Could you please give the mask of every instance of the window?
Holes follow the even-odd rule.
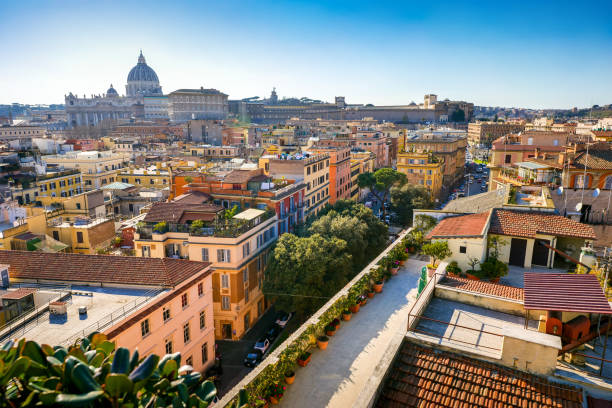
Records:
[[[532,137],[529,137],[528,139],[528,143],[526,144],[530,145],[533,145],[533,141],[534,141]]]
[[[164,307],[162,311],[163,319],[164,323],[165,322],[171,318],[171,316],[170,309],[165,307]]]
[[[230,262],[230,251],[228,250],[219,249],[218,251],[217,249],[217,261],[220,262]]]
[[[150,333],[149,319],[146,319],[141,322],[141,331],[142,337],[144,337]]]
[[[224,310],[230,310],[230,297],[228,296],[222,296],[221,298],[222,302],[221,309]]]
[[[466,246],[461,246],[459,247],[460,253],[466,253],[467,251],[467,250]]]
[[[201,281],[200,284],[199,282],[197,286],[198,292],[198,296],[200,297],[204,295],[203,283]]]
[[[200,329],[205,329],[206,325],[205,318],[205,311],[201,311],[199,317]]]
[[[202,254],[202,261],[209,261],[209,253],[208,248],[202,248],[201,252]]]
[[[206,343],[204,343],[201,348],[202,356],[202,362],[203,364],[207,362],[208,360],[208,344]]]
[[[510,154],[506,154],[505,159],[505,164],[510,164],[512,159],[512,156]]]
[[[247,287],[245,290],[245,303],[248,303],[249,301],[249,291]]]
[[[229,275],[225,274],[224,274],[222,275],[221,276],[221,287],[225,289],[229,288]]]
[[[81,203],[76,203],[76,208],[80,210],[81,208]]]
[[[53,239],[58,240],[59,240],[59,232],[55,230],[51,233],[53,234]]]
[[[187,293],[183,293],[181,296],[181,300],[182,308],[184,308],[188,306],[188,295]]]
[[[183,329],[184,343],[188,343],[190,340],[190,326],[189,322],[188,322],[184,324]]]
[[[171,339],[166,339],[165,342],[165,350],[166,354],[172,354],[173,352],[173,343]]]
[[[78,243],[82,243],[84,242],[83,239],[83,233],[79,231],[78,231],[76,235],[77,235],[77,241]]]
[[[189,356],[186,360],[186,364],[192,366],[193,364],[193,360],[192,356]]]
[[[245,258],[249,256],[250,252],[250,242],[248,242],[244,244],[242,248],[243,252],[243,258]]]
[[[612,175],[606,177],[604,185],[604,189],[608,189],[608,190],[612,189]]]

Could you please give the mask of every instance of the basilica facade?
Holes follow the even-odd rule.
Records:
[[[124,119],[136,118],[140,119],[145,118],[145,104],[152,100],[159,104],[159,100],[164,98],[158,77],[154,70],[146,64],[145,58],[141,51],[136,65],[129,71],[126,87],[126,96],[120,96],[112,85],[104,94],[79,97],[70,93],[65,96],[65,107],[69,127],[94,126],[105,120],[114,121]],[[163,117],[163,113],[156,112],[157,117]]]

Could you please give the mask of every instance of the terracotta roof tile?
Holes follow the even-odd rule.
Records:
[[[465,215],[445,218],[438,223],[427,236],[428,239],[435,238],[460,237],[481,237],[485,231],[491,210],[482,213]]]
[[[34,280],[44,280],[68,282],[91,282],[111,284],[125,284],[173,287],[209,267],[210,263],[168,258],[146,258],[104,255],[90,255],[70,253],[51,253],[24,251],[0,251],[0,263],[10,265],[9,272],[11,278]]]
[[[438,351],[407,341],[402,347],[376,404],[377,408],[404,407],[483,407],[487,406],[498,407],[564,407],[577,408],[582,407],[582,393],[580,389],[563,384],[550,382],[547,378],[444,351]],[[407,372],[413,370],[418,378],[417,386]],[[421,365],[423,361],[431,363],[426,367]]]
[[[495,234],[531,238],[535,238],[536,234],[543,234],[557,236],[575,237],[587,239],[595,239],[597,238],[593,229],[590,225],[584,224],[559,215],[547,214],[533,212],[515,211],[495,209],[491,218],[489,232]]]
[[[223,210],[222,207],[212,204],[194,204],[188,201],[184,203],[182,200],[177,202],[157,202],[153,204],[151,208],[147,213],[144,219],[145,222],[160,222],[164,221],[174,223],[181,222],[181,217],[187,212],[193,215],[188,219],[194,219],[213,220],[215,214]],[[193,214],[197,213],[202,215],[200,218],[194,218]]]
[[[522,301],[523,300],[524,292],[523,288],[521,288],[489,282],[472,280],[458,277],[450,277],[446,276],[439,284],[441,285],[472,292],[480,293],[488,295],[502,297],[510,299]]]

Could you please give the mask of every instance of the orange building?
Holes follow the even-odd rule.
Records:
[[[329,185],[330,189],[329,200],[329,204],[334,204],[338,199],[351,199],[351,165],[350,161],[351,157],[350,148],[346,147],[318,146],[314,146],[308,150],[315,154],[328,154],[330,158],[330,167],[329,171],[330,175]]]

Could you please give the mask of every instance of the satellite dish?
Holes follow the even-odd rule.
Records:
[[[580,202],[576,205],[575,209],[576,207],[576,211],[581,211],[583,205],[582,202]]]
[[[597,197],[599,196],[601,191],[599,190],[601,189],[597,188],[593,191],[593,197]]]
[[[563,189],[564,191],[563,187],[559,187],[557,190],[557,194],[560,195],[564,194],[563,193]]]

